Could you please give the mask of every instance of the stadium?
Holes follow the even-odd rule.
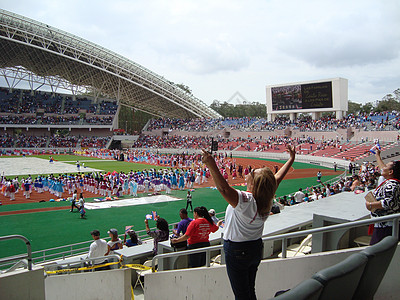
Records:
[[[226,204],[201,162],[201,149],[211,150],[213,142],[217,144],[215,154],[229,183],[237,189],[246,190],[245,177],[251,170],[267,166],[272,170],[281,167],[288,158],[287,145],[294,144],[296,148],[296,161],[276,193],[276,202],[281,212],[270,216],[263,233],[264,257],[257,279],[257,295],[261,298],[272,298],[276,291],[293,288],[319,270],[335,265],[363,249],[366,244],[356,242],[358,238],[366,236],[370,215],[365,208],[364,197],[371,179],[368,174],[375,170],[377,161],[370,151],[379,147],[385,162],[399,159],[399,115],[396,111],[345,116],[346,105],[327,107],[307,107],[312,117],[300,118],[298,94],[288,109],[281,109],[268,118],[249,117],[226,118],[180,87],[140,65],[100,46],[58,29],[4,10],[0,10],[0,69],[3,85],[0,89],[1,158],[0,167],[2,178],[0,238],[3,246],[0,252],[1,274],[1,294],[8,299],[134,299],[156,299],[161,288],[167,294],[161,299],[192,299],[234,298],[227,277],[221,247],[221,228],[210,238],[211,246],[207,251],[208,262],[205,267],[194,269],[187,268],[187,252],[176,253],[167,240],[160,243],[156,260],[152,254],[153,242],[146,232],[144,222],[146,216],[154,212],[168,221],[171,230],[179,221],[179,210],[186,205],[186,192],[192,191],[194,205],[216,210],[218,219],[224,219]],[[143,245],[122,249],[110,258],[111,270],[94,272],[87,258],[92,230],[97,229],[106,240],[108,229],[116,228],[122,239],[126,227],[133,227],[143,241]],[[379,289],[374,291],[376,299],[393,298],[399,291],[393,280],[398,274],[397,262],[400,254],[397,250]],[[299,250],[293,258],[278,257],[286,248],[299,243],[310,234],[314,235],[311,249],[305,254]],[[84,194],[86,215],[71,211],[71,198],[75,189]],[[146,116],[137,132],[128,132],[127,119],[120,120],[124,108],[130,108],[130,119]],[[303,188],[310,200],[298,203],[292,199],[299,188]],[[95,291],[87,288],[101,281],[108,282],[114,289],[104,286]],[[340,225],[339,232],[325,232],[323,226]],[[157,272],[139,273],[151,270],[145,261],[158,265]],[[321,112],[336,110],[340,117],[324,116]],[[208,292],[204,296],[204,287],[193,287],[192,282],[204,282]],[[353,176],[359,174],[363,179],[356,187]],[[268,112],[286,103],[273,104],[271,100]],[[182,187],[173,184],[173,177],[184,182]],[[153,219],[149,223],[152,230],[156,224]],[[322,180],[316,178],[318,172],[322,172]],[[138,186],[129,185],[136,180]]]

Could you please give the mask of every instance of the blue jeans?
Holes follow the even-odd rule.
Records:
[[[228,240],[224,240],[224,247],[226,266],[227,272],[236,300],[242,300],[256,299],[255,286],[256,273],[262,257],[263,246],[262,239],[257,239],[259,240],[244,242],[233,242]]]

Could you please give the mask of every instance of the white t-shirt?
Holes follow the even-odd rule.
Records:
[[[299,203],[304,202],[305,194],[301,191],[297,191],[294,195],[294,196],[296,203]]]
[[[93,258],[98,257],[105,256],[108,250],[108,246],[106,241],[103,239],[98,239],[94,241],[90,246],[88,257],[89,258]],[[95,261],[95,263],[99,263],[103,261]]]
[[[261,238],[263,233],[264,223],[268,216],[260,217],[257,212],[257,206],[256,201],[251,193],[243,191],[237,190],[238,194],[238,205],[234,208],[230,205],[227,207],[225,216],[224,237],[223,235],[224,240],[228,240],[236,242],[252,241]]]

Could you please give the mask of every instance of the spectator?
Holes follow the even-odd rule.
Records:
[[[393,161],[386,164],[383,161],[380,155],[380,150],[376,148],[376,154],[375,154],[377,162],[382,171],[381,175],[386,179],[382,184],[377,187],[373,193],[375,200],[370,202],[366,201],[366,208],[371,211],[371,215],[373,218],[398,213],[400,212],[400,161]],[[393,226],[399,226],[398,222],[393,225],[391,221],[385,222],[375,223],[371,240],[370,245],[373,245],[381,241],[384,237],[392,235]],[[400,237],[400,231],[398,231],[399,235]]]
[[[353,175],[352,178],[353,176],[353,181],[351,187],[350,186],[351,191],[355,191],[355,190],[359,185],[360,187],[362,183],[361,182],[358,175]]]
[[[108,233],[111,239],[107,244],[108,246],[108,254],[113,254],[115,250],[122,249],[123,247],[122,241],[118,236],[118,234],[117,229],[113,228],[109,230]]]
[[[171,239],[171,244],[178,243],[188,240],[188,249],[195,249],[210,246],[209,239],[209,233],[218,231],[218,226],[214,224],[206,208],[203,206],[201,207],[196,207],[193,212],[194,219],[189,225],[185,234],[179,238]],[[206,264],[206,252],[201,253],[191,254],[189,257],[189,267],[200,267]]]
[[[169,236],[169,231],[168,222],[163,218],[158,218],[156,221],[156,227],[157,229],[153,231],[150,230],[148,223],[148,219],[145,219],[146,230],[147,234],[153,238],[154,240],[153,255],[157,255],[158,249],[158,244],[159,242],[168,240]]]
[[[294,195],[295,200],[296,204],[300,204],[298,203],[304,202],[305,195],[302,191],[302,188],[299,188],[299,189]]]
[[[141,245],[142,243],[142,241],[138,237],[135,231],[133,230],[129,230],[124,236],[124,240],[123,244],[127,246],[128,247],[136,246],[137,245]],[[126,240],[127,234],[129,235],[130,239]]]
[[[107,243],[104,239],[100,239],[100,232],[97,230],[93,230],[91,233],[92,236],[94,241],[90,246],[89,252],[88,254],[88,258],[93,258],[105,256],[108,254],[108,247]],[[94,260],[95,265],[96,264],[100,264],[104,262],[104,260]]]
[[[182,233],[182,235],[186,233],[187,228],[189,225],[193,220],[190,217],[189,219],[187,211],[185,208],[181,208],[179,213],[180,215],[181,220],[178,224],[176,230],[174,228],[173,232],[176,237],[179,237]]]
[[[214,224],[217,224],[219,220],[216,216],[216,213],[214,209],[211,209],[208,211],[210,215],[212,220],[213,220]]]
[[[295,159],[295,147],[289,145],[287,148],[290,154],[289,159],[275,175],[269,168],[265,168],[252,170],[246,178],[247,184],[247,192],[236,190],[229,185],[220,172],[216,163],[212,156],[207,151],[203,150],[202,160],[210,170],[212,176],[217,188],[223,197],[229,204],[226,210],[224,232],[224,249],[228,276],[236,299],[256,299],[255,284],[257,269],[262,257],[263,245],[261,237],[264,229],[264,223],[269,215],[272,206],[275,193],[279,185],[291,167]]]

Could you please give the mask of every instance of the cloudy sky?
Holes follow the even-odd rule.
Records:
[[[249,0],[245,1],[229,0],[146,0],[142,1],[130,0],[97,1],[81,0],[60,1],[56,0],[0,0],[1,8],[36,20],[86,39],[127,57],[169,80],[189,86],[196,97],[211,105],[213,100],[228,101],[237,91],[248,101],[265,102],[265,86],[269,85],[341,77],[349,79],[349,99],[359,104],[378,100],[400,87],[400,1],[396,0],[317,0],[313,1],[279,0]]]

